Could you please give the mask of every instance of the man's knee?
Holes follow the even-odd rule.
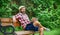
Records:
[[[43,28],[39,28],[39,30],[45,30]]]

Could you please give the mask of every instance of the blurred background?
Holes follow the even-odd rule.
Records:
[[[60,35],[60,31],[59,33],[60,29],[60,0],[0,0],[0,18],[10,18],[14,15],[15,15],[19,12],[18,8],[20,8],[18,7],[22,5],[27,7],[25,8],[27,9],[26,12],[31,20],[32,17],[37,17],[41,23],[41,24],[47,28],[51,29],[52,30],[48,32],[44,32],[45,35]],[[17,26],[16,29],[17,31],[21,29],[22,31],[22,28],[19,29]],[[36,33],[36,35],[37,35],[37,34]]]

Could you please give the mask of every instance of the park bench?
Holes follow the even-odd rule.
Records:
[[[27,35],[31,34],[34,35],[35,32],[33,31],[28,31],[25,30],[21,31],[16,31],[14,32],[18,35]],[[16,20],[14,16],[13,18],[13,23],[15,27],[17,26],[21,26],[20,22],[19,22],[17,18]]]
[[[34,31],[16,31],[15,33],[18,35],[29,35],[34,33]]]
[[[0,18],[2,24],[0,25],[4,26],[13,25],[12,22],[12,18]]]
[[[4,27],[9,26],[14,26],[11,28],[13,28],[12,34],[15,35],[25,35],[34,34],[34,31],[24,31],[26,30],[20,31],[15,31],[14,28],[17,26],[21,26],[18,20],[14,21],[16,20],[13,18],[0,18],[2,24],[0,25]],[[5,33],[4,32],[4,34],[5,34]],[[7,34],[7,33],[6,32],[6,34]],[[10,34],[11,34],[11,33],[10,32]]]
[[[1,32],[5,35],[9,34],[13,34],[15,30],[12,23],[12,18],[0,18],[0,32]],[[11,32],[7,32],[7,28],[8,29],[11,28],[12,29]]]

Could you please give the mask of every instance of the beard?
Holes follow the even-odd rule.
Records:
[[[21,13],[25,14],[25,11],[21,11]]]

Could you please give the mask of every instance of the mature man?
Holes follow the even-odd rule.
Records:
[[[26,9],[26,7],[24,6],[20,6],[19,9],[19,13],[15,15],[15,18],[18,19],[21,24],[21,25],[23,28],[24,30],[26,28],[27,24],[31,23],[30,22],[28,15],[25,13]],[[40,35],[44,35],[43,34],[44,27],[39,28],[41,27],[38,28],[38,29],[40,33]],[[34,26],[34,28],[35,28],[35,27]]]

